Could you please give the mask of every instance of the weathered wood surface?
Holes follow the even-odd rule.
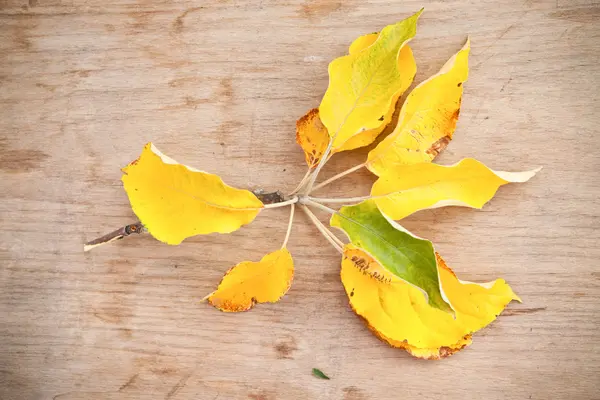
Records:
[[[598,2],[580,0],[429,1],[282,1],[0,0],[0,399],[83,399],[360,399],[433,398],[588,399],[600,397],[600,268],[598,127],[600,123],[600,10]],[[214,288],[227,268],[244,259],[257,260],[283,239],[288,210],[267,210],[250,226],[230,235],[197,236],[178,247],[164,246],[148,236],[134,236],[84,255],[83,242],[136,220],[120,184],[120,168],[136,157],[148,140],[177,160],[222,175],[232,186],[290,190],[304,173],[303,157],[294,141],[294,121],[318,102],[327,86],[327,62],[343,53],[352,39],[409,15],[426,6],[413,47],[419,66],[417,82],[435,72],[470,34],[472,41],[471,69],[456,137],[439,162],[448,163],[473,155],[495,169],[523,170],[542,165],[545,169],[529,183],[504,187],[482,212],[452,207],[421,212],[405,221],[406,227],[431,240],[463,279],[484,281],[503,276],[525,301],[511,306],[498,321],[475,336],[472,347],[442,362],[422,362],[377,340],[351,311],[339,280],[339,257],[299,212],[290,245],[297,267],[293,288],[281,302],[238,315],[225,314],[197,301]],[[374,178],[364,171],[325,190],[332,195],[363,195]],[[366,151],[336,156],[324,173],[328,177],[363,160]],[[333,378],[327,382],[310,376],[315,366]]]

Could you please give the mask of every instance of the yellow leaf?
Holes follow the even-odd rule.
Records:
[[[290,287],[294,271],[293,259],[286,247],[266,255],[258,262],[245,261],[238,264],[227,272],[215,292],[208,296],[209,303],[222,311],[231,312],[247,311],[257,303],[276,302],[283,297]]]
[[[333,149],[348,149],[364,145],[371,137],[364,138],[343,148],[346,142],[360,133],[378,129],[390,122],[386,117],[391,114],[399,96],[411,83],[415,71],[403,71],[398,68],[398,59],[400,51],[415,34],[417,20],[421,11],[405,20],[384,28],[374,43],[364,49],[336,59],[329,64],[329,85],[319,108],[320,117],[333,140]],[[369,40],[364,40],[353,48],[358,49]]]
[[[392,120],[396,104],[399,98],[410,86],[416,73],[416,63],[411,49],[407,44],[401,48],[398,57],[398,69],[401,73],[402,84],[398,90],[393,96],[391,100],[391,106],[385,114],[380,119],[383,123],[376,128],[361,132],[349,139],[339,148],[333,148],[332,153],[350,150],[362,147],[367,146],[374,142],[381,132],[389,125]]]
[[[442,68],[439,73],[418,85],[408,96],[401,110],[398,123],[393,132],[382,141],[369,153],[366,165],[368,169],[377,175],[382,175],[386,169],[390,169],[397,165],[431,162],[447,145],[451,139],[458,119],[464,83],[468,76],[468,57],[470,46],[468,39],[463,48],[448,61]]]
[[[158,240],[174,245],[191,236],[216,232],[221,233],[229,233],[252,221],[263,207],[263,203],[250,191],[233,188],[225,184],[220,177],[180,164],[163,154],[149,142],[139,158],[124,168],[122,180],[133,210],[147,230]]]
[[[420,290],[396,278],[384,269],[364,251],[351,245],[347,245],[344,250],[341,272],[341,278],[353,310],[364,319],[371,330],[378,336],[393,346],[404,348],[417,357],[434,359],[447,356],[463,348],[471,343],[471,334],[490,324],[502,311],[511,300],[520,300],[504,280],[500,279],[482,284],[478,284],[459,280],[452,271],[436,253],[442,289],[455,311],[455,318],[450,314],[430,306]]]
[[[445,166],[429,163],[424,163],[408,165],[397,165],[385,170],[383,175],[374,183],[371,194],[382,213],[395,220],[401,219],[419,210],[448,206],[463,206],[477,208],[482,208],[484,204],[492,198],[500,186],[513,182],[525,182],[535,175],[538,170],[522,172],[513,172],[493,171],[477,160],[469,158],[462,160],[458,163],[451,166]]]
[[[397,92],[393,94],[391,101],[392,105],[382,117],[380,126],[357,134],[338,147],[334,143],[330,155],[340,152],[367,146],[373,142],[392,120],[397,100],[410,86],[416,73],[416,65],[411,48],[405,44],[398,53],[398,69],[401,73],[401,83]],[[305,152],[305,159],[310,169],[314,168],[319,162],[329,143],[330,137],[326,127],[322,123],[319,114],[319,109],[311,109],[308,113],[298,120],[296,124],[296,140]],[[350,55],[355,54],[367,48],[374,43],[379,36],[378,32],[359,37],[350,46]]]
[[[326,128],[322,123],[319,117],[319,110],[315,108],[310,110],[307,114],[299,119],[296,124],[296,141],[301,146],[305,153],[305,159],[310,169],[315,168],[318,164],[329,143],[329,135]]]

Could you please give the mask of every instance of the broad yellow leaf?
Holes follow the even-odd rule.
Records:
[[[445,166],[429,163],[423,163],[407,165],[396,165],[386,170],[373,185],[371,193],[379,209],[386,215],[392,219],[399,220],[419,210],[448,206],[463,206],[477,208],[482,208],[484,204],[492,198],[500,186],[513,182],[525,182],[535,175],[538,170],[522,172],[513,172],[493,171],[477,160],[469,158],[462,160],[458,163],[451,166]]]
[[[124,168],[122,180],[133,210],[147,230],[158,240],[174,245],[191,236],[216,232],[221,233],[229,233],[252,221],[263,207],[263,203],[250,191],[233,188],[225,184],[220,177],[178,163],[160,152],[152,143],[148,143],[139,158]]]
[[[378,127],[361,132],[357,134],[338,147],[334,144],[331,150],[331,155],[336,153],[361,147],[371,144],[386,127],[391,122],[397,100],[410,86],[416,73],[416,65],[411,48],[405,44],[398,53],[397,68],[400,73],[401,84],[398,89],[393,95],[391,101],[391,106],[384,115],[379,118],[381,123]],[[323,124],[319,115],[319,109],[311,109],[308,113],[298,120],[296,124],[296,140],[305,152],[305,158],[309,168],[314,168],[319,162],[329,143],[330,137],[327,129]],[[356,54],[372,45],[379,36],[379,32],[358,37],[350,46],[350,55]]]
[[[399,89],[393,96],[391,100],[391,106],[385,114],[378,119],[383,123],[375,128],[364,131],[357,134],[349,139],[339,148],[334,148],[333,153],[350,150],[362,147],[367,146],[374,142],[381,132],[390,124],[395,110],[395,106],[399,98],[410,86],[416,73],[416,63],[411,49],[407,44],[401,48],[398,57],[398,68],[401,73],[401,78],[403,82]]]
[[[347,149],[359,147],[370,143],[371,135],[355,143],[345,144],[352,138],[361,133],[382,128],[389,122],[396,102],[401,93],[411,84],[415,69],[403,71],[398,68],[398,59],[400,51],[416,33],[416,24],[421,11],[398,23],[385,27],[374,42],[364,49],[336,59],[329,64],[329,85],[319,108],[320,117],[333,141],[333,149]],[[357,44],[354,48],[358,49],[369,40]]]
[[[294,267],[291,255],[286,247],[266,255],[258,262],[245,261],[238,264],[227,272],[215,292],[208,296],[209,303],[222,311],[231,312],[247,311],[257,303],[276,302],[287,292],[293,279]]]
[[[432,307],[428,304],[418,289],[391,275],[374,259],[361,249],[348,244],[344,250],[341,272],[341,278],[353,310],[366,321],[367,325],[381,338],[396,347],[404,348],[416,357],[435,359],[447,356],[463,348],[471,343],[471,334],[490,324],[503,310],[511,300],[520,300],[504,280],[500,279],[482,284],[478,284],[459,280],[439,255],[436,254],[441,285],[445,294],[455,311],[455,316]]]
[[[378,261],[387,272],[396,279],[400,279],[423,291],[420,294],[423,300],[433,307],[446,311],[451,311],[439,284],[439,276],[434,249],[431,242],[415,236],[393,221],[388,220],[377,207],[373,200],[368,200],[356,205],[343,207],[331,217],[330,225],[344,231],[353,245],[360,247]]]
[[[400,112],[398,124],[392,133],[383,140],[369,153],[366,165],[368,169],[377,175],[383,175],[386,169],[390,169],[397,165],[402,165],[429,162],[435,158],[447,145],[451,139],[458,119],[464,83],[468,76],[468,57],[470,46],[468,39],[463,48],[448,61],[442,68],[439,73],[418,85],[408,96]]]

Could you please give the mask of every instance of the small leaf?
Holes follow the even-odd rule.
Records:
[[[438,279],[438,269],[434,249],[431,242],[415,236],[396,223],[387,219],[379,210],[373,200],[368,200],[356,205],[342,207],[339,212],[333,215],[330,222],[331,226],[339,228],[344,231],[354,245],[364,250],[381,264],[390,274],[419,288],[425,293],[430,305],[441,310],[450,312],[451,308],[444,299]],[[381,280],[389,280],[384,275]]]
[[[312,371],[313,375],[318,378],[328,380],[330,380],[331,379],[320,370],[316,368],[313,368]]]
[[[319,117],[319,110],[315,108],[310,110],[307,114],[298,120],[296,124],[296,141],[301,146],[305,153],[305,158],[308,165],[311,169],[317,166],[329,143],[330,138],[326,128],[322,123]]]
[[[124,174],[122,180],[133,210],[147,230],[157,239],[168,244],[176,245],[191,236],[216,232],[221,233],[230,233],[253,221],[264,205],[251,191],[233,188],[225,184],[220,177],[180,164],[163,154],[149,142],[139,158],[122,169]]]
[[[445,206],[464,206],[476,208],[482,208],[484,204],[492,198],[500,186],[513,182],[525,182],[535,175],[538,170],[522,172],[513,172],[493,171],[477,160],[469,158],[462,160],[458,163],[451,166],[445,166],[429,163],[424,163],[408,165],[397,165],[385,170],[384,174],[374,183],[371,194],[380,210],[391,219],[398,220],[420,210]]]
[[[258,262],[244,261],[231,268],[225,275],[215,292],[211,293],[207,298],[210,304],[222,311],[229,312],[237,312],[250,310],[257,303],[276,302],[287,293],[293,279],[294,267],[292,256],[287,249],[283,248],[266,255]]]
[[[406,83],[412,80],[411,72],[399,71],[398,66],[398,56],[401,50],[416,33],[416,24],[421,11],[399,23],[384,27],[375,42],[365,49],[336,59],[329,64],[329,85],[319,108],[320,117],[333,140],[333,148],[342,149],[348,140],[363,132],[381,128],[387,124],[385,117],[389,114],[401,92],[407,88]],[[365,145],[361,143],[350,146]],[[379,119],[384,116],[384,120]]]
[[[437,74],[418,85],[408,96],[401,110],[398,123],[394,131],[369,152],[366,165],[369,170],[378,176],[384,174],[386,169],[391,169],[396,165],[402,165],[426,162],[433,160],[447,145],[451,139],[458,119],[464,83],[468,76],[468,58],[470,47],[468,40],[463,48],[448,61]]]
[[[471,334],[490,324],[503,310],[511,300],[521,301],[503,279],[482,284],[478,284],[459,280],[440,256],[436,254],[439,267],[441,285],[455,312],[455,316],[432,307],[427,303],[419,290],[399,279],[383,280],[378,278],[377,271],[383,270],[380,264],[363,250],[348,244],[344,250],[341,273],[341,278],[351,306],[356,313],[363,318],[371,330],[379,337],[395,347],[403,348],[416,357],[430,359],[444,358],[471,344]]]

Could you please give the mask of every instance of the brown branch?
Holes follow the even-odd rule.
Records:
[[[145,232],[145,228],[143,227],[142,223],[138,221],[138,222],[131,224],[127,225],[105,235],[84,244],[84,252],[89,251],[94,248],[114,241],[119,240],[134,233],[141,234],[139,233]]]
[[[274,192],[266,193],[261,189],[253,190],[253,194],[264,204],[271,204],[278,203],[282,202],[286,200],[284,194],[279,191]]]
[[[138,221],[138,222],[131,224],[125,226],[98,238],[84,244],[84,252],[89,251],[96,247],[118,240],[122,239],[134,233],[140,234],[146,231],[142,223]],[[279,191],[267,193],[259,189],[252,192],[265,204],[271,204],[280,203],[286,201],[285,196]]]

